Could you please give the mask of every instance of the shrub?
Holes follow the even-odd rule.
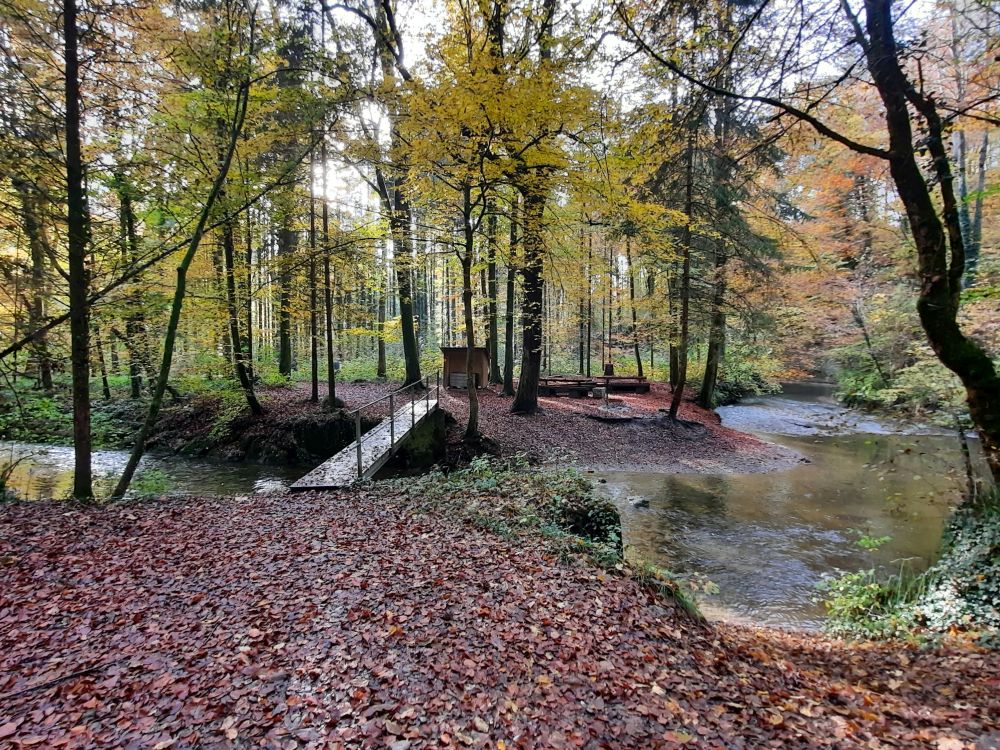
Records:
[[[943,633],[973,632],[986,644],[1000,644],[1000,493],[996,489],[966,501],[953,515],[944,533],[942,554],[932,567],[917,575],[902,570],[890,575],[881,575],[874,568],[827,579],[820,586],[829,617],[827,626],[830,631],[844,635],[879,638],[935,637]]]

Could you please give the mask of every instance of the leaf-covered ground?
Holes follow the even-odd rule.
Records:
[[[508,541],[456,520],[414,512],[405,502],[372,488],[352,493],[235,499],[191,499],[116,508],[74,510],[59,504],[11,504],[0,508],[0,746],[60,748],[314,747],[663,748],[855,747],[968,748],[1000,728],[1000,655],[966,650],[923,653],[895,647],[850,647],[824,639],[726,627],[711,629],[694,624],[630,580],[551,558],[529,537]]]
[[[495,442],[505,454],[526,453],[536,460],[562,464],[568,461],[590,469],[705,473],[766,471],[800,461],[801,457],[793,451],[721,425],[717,413],[697,407],[686,394],[679,413],[682,423],[671,423],[663,413],[669,406],[671,397],[670,387],[654,382],[648,394],[614,393],[615,404],[636,420],[628,422],[605,423],[587,417],[602,406],[603,401],[589,398],[539,397],[540,413],[530,416],[510,414],[511,399],[499,396],[492,388],[479,390],[481,432]],[[467,422],[468,404],[465,391],[445,390],[441,405],[453,413],[461,426]]]

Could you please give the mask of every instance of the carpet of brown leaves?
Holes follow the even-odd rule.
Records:
[[[793,451],[722,426],[714,412],[700,408],[686,397],[679,412],[680,423],[671,423],[661,411],[669,407],[671,396],[669,387],[655,382],[649,394],[614,394],[616,406],[625,407],[625,413],[636,417],[635,421],[611,423],[597,421],[586,416],[601,408],[602,401],[588,398],[544,397],[539,399],[541,413],[531,416],[510,414],[511,399],[499,396],[493,389],[480,389],[480,430],[507,454],[522,452],[541,462],[571,462],[590,469],[699,473],[746,472],[766,471],[801,460]],[[468,413],[467,396],[464,391],[446,390],[441,403],[464,426]]]
[[[450,519],[419,514],[375,488],[341,493],[223,499],[192,499],[104,509],[72,509],[63,504],[7,504],[0,514],[0,748],[279,748],[675,748],[970,748],[1000,722],[1000,655],[964,650],[920,653],[904,647],[851,647],[823,639],[728,627],[710,629],[685,620],[632,581],[552,559],[527,538],[516,544]]]

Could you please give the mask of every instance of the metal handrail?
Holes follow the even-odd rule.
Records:
[[[408,385],[400,387],[353,410],[347,412],[347,417],[354,416],[355,428],[358,478],[363,475],[362,444],[364,437],[361,431],[361,415],[363,411],[384,401],[389,401],[390,439],[390,448],[395,446],[395,398],[421,384],[425,389],[425,403],[429,409],[429,396],[431,387],[429,374]],[[435,377],[436,400],[440,400],[440,371],[438,370]],[[410,400],[411,410],[411,430],[415,425],[415,398]]]

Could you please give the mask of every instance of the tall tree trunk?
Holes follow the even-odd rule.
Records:
[[[41,213],[41,203],[38,190],[27,180],[15,177],[11,181],[20,198],[22,211],[22,223],[28,240],[31,269],[31,294],[28,303],[28,326],[30,331],[40,330],[43,326],[50,292],[48,282],[45,262],[50,250],[47,236]],[[48,350],[48,337],[44,333],[36,336],[30,348],[38,368],[38,382],[44,391],[49,392],[53,391],[52,362]]]
[[[377,269],[379,281],[376,292],[377,298],[377,321],[376,328],[377,350],[377,365],[376,376],[383,379],[387,378],[387,369],[385,339],[385,329],[387,298],[387,294],[385,289],[390,272],[387,264],[383,259],[388,257],[388,248],[385,248],[383,256],[379,256],[377,263]]]
[[[518,201],[515,193],[512,199],[509,232],[508,257],[505,296],[505,330],[503,382],[502,395],[513,396],[515,392],[513,381],[514,359],[514,332],[516,265],[518,243],[517,216]]]
[[[502,396],[513,396],[515,392],[513,377],[515,355],[514,350],[514,332],[516,284],[516,269],[513,265],[507,267],[505,306],[505,334],[503,379]]]
[[[677,274],[676,264],[672,264],[673,266],[667,280],[668,310],[670,323],[668,355],[668,381],[672,390],[676,389],[679,375],[679,359],[677,341],[679,327],[677,305],[678,293]]]
[[[253,308],[254,304],[253,293],[253,237],[252,210],[248,208],[247,218],[246,252],[245,256],[246,264],[245,285],[246,348],[244,358],[250,383],[253,384],[255,379],[254,370],[254,321]]]
[[[592,271],[593,251],[593,232],[588,229],[587,236],[587,258],[586,273],[587,277],[586,342],[586,376],[590,377],[592,373],[592,346],[593,324],[593,275]]]
[[[326,359],[327,367],[327,404],[330,409],[336,408],[339,404],[336,394],[336,376],[334,345],[333,292],[331,270],[331,252],[329,226],[329,208],[327,198],[327,166],[326,137],[321,141],[322,188],[323,192],[322,215],[324,292],[324,318]]]
[[[469,415],[464,438],[468,442],[479,440],[479,404],[475,368],[475,335],[473,301],[472,268],[474,249],[474,232],[472,220],[471,189],[467,184],[463,189],[463,225],[464,251],[458,255],[461,264],[463,285],[462,290],[464,321],[466,344],[466,380],[469,408]]]
[[[544,245],[543,220],[546,197],[544,190],[535,185],[523,191],[523,237],[521,270],[523,289],[522,314],[522,339],[521,370],[511,411],[515,413],[534,414],[538,409],[538,389],[541,370],[542,342]]]
[[[724,239],[720,236],[714,240],[714,258],[712,312],[704,375],[696,402],[704,408],[709,409],[715,405],[715,392],[721,367],[725,353],[726,319],[724,303],[727,286],[726,267],[728,259]],[[729,201],[726,186],[728,174],[726,159],[730,121],[731,103],[721,97],[716,97],[714,123],[714,152],[712,158],[714,203],[717,217],[725,216]],[[729,25],[728,15],[724,20],[722,32],[727,32]],[[720,54],[720,64],[724,64],[724,57]],[[865,204],[862,188],[861,205]],[[867,222],[863,234],[869,230]]]
[[[67,187],[67,223],[73,417],[74,463],[73,498],[86,501],[93,499],[91,452],[91,414],[89,372],[89,273],[86,264],[89,235],[89,221],[85,191],[80,129],[81,117],[78,47],[77,9],[76,0],[63,0],[66,183]]]
[[[313,404],[319,402],[319,357],[318,302],[317,255],[317,242],[315,180],[315,172],[314,159],[310,157],[310,227],[309,232],[310,252],[308,266],[309,310],[310,368],[311,383],[310,400]]]
[[[395,179],[376,169],[376,176],[383,205],[389,216],[390,229],[393,242],[393,263],[397,276],[400,320],[405,372],[404,385],[417,384],[421,379],[419,352],[414,321],[412,286],[412,254],[411,235],[412,213],[410,204],[402,189]],[[394,137],[398,140],[397,128],[393,126]]]
[[[279,230],[277,254],[279,290],[278,333],[278,363],[280,375],[291,378],[293,363],[291,325],[292,273],[291,268],[297,240],[297,233],[292,227],[291,209],[289,205],[282,211],[281,226]]]
[[[121,498],[127,491],[144,452],[146,442],[150,435],[157,419],[164,395],[167,389],[176,337],[186,291],[186,276],[203,237],[207,223],[217,200],[225,185],[236,148],[245,123],[251,83],[245,79],[238,89],[235,105],[235,114],[230,133],[229,143],[215,179],[203,206],[186,251],[177,268],[177,281],[164,341],[162,361],[148,411],[122,475],[112,494],[112,498]]]
[[[393,241],[393,259],[397,277],[400,321],[405,373],[404,385],[418,384],[421,380],[419,350],[414,322],[413,285],[412,209],[405,192],[406,163],[394,163],[389,173],[376,168],[376,181],[383,207],[389,218],[390,230]],[[375,36],[375,50],[383,77],[387,83],[395,84],[398,75],[408,82],[411,76],[403,64],[403,44],[395,25],[395,8],[392,0],[384,0],[376,5],[376,13],[371,23]],[[386,114],[389,125],[389,151],[394,161],[404,150],[399,128],[400,115],[394,102],[389,104]]]
[[[126,346],[129,358],[130,397],[134,399],[140,398],[143,372],[152,381],[152,365],[146,333],[143,292],[137,282],[132,282],[125,301],[127,313],[125,319]],[[121,252],[124,263],[136,265],[139,261],[139,251],[135,212],[133,202],[134,189],[123,172],[118,172],[115,177],[120,206],[119,224]]]
[[[673,390],[669,413],[670,419],[676,419],[678,414],[686,384],[689,337],[690,268],[694,203],[693,198],[695,137],[693,127],[687,137],[687,149],[685,157],[685,208],[686,222],[683,230],[682,245],[682,264],[680,284],[680,304],[679,337],[677,349],[677,380]]]
[[[626,236],[626,259],[629,289],[629,294],[631,313],[631,333],[633,341],[633,346],[637,367],[637,373],[639,377],[643,377],[644,373],[639,341],[638,324],[638,319],[636,307],[635,280],[632,261],[631,246],[631,236]]]
[[[488,324],[488,347],[490,363],[489,380],[490,384],[498,384],[502,382],[502,377],[499,360],[499,345],[497,264],[496,260],[497,228],[498,221],[494,205],[491,203],[487,220],[487,288],[488,306],[487,310]]]
[[[239,307],[237,297],[235,263],[235,230],[233,218],[228,218],[222,226],[223,262],[225,277],[225,284],[229,337],[232,343],[234,370],[251,412],[256,416],[263,414],[263,410],[255,394],[251,377],[248,370],[239,328]]]
[[[908,217],[916,248],[921,287],[917,302],[918,315],[931,346],[942,363],[960,378],[965,388],[971,417],[981,437],[984,453],[995,480],[1000,480],[1000,381],[991,358],[977,342],[965,335],[957,321],[965,259],[965,251],[948,155],[945,149],[944,127],[934,100],[915,90],[901,68],[893,27],[891,0],[865,0],[865,21],[868,33],[866,54],[868,67],[884,105],[889,141],[889,162],[891,174]],[[943,219],[939,214],[915,154],[910,110],[911,104],[927,125],[927,143],[942,199]]]

